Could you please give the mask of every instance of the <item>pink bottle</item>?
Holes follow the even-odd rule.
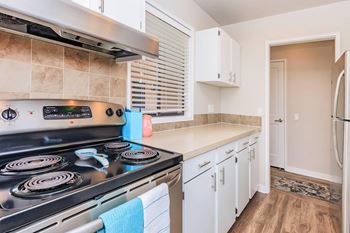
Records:
[[[152,135],[152,116],[148,115],[143,115],[143,137],[151,137]]]

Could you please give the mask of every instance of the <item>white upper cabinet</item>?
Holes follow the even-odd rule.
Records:
[[[219,29],[219,42],[220,50],[218,58],[219,60],[220,75],[220,79],[225,83],[230,83],[230,78],[232,74],[232,40],[228,34],[223,31]]]
[[[90,8],[90,0],[71,0],[74,2],[87,8]]]
[[[131,0],[127,1],[123,0],[72,0],[75,2],[85,7],[87,7],[108,17],[116,21],[124,24],[137,30],[145,32],[145,0]]]
[[[240,50],[240,45],[236,41],[232,39],[232,71],[231,75],[232,81],[234,86],[239,87],[240,85],[241,78],[240,67],[241,63]]]
[[[213,28],[196,32],[196,79],[197,81],[221,87],[239,87],[240,83],[240,47],[238,43],[229,36],[226,32],[219,28]]]
[[[119,22],[127,25],[137,30],[144,31],[145,13],[145,0],[127,0],[129,1],[121,0],[103,0],[104,4],[104,10],[103,14]]]

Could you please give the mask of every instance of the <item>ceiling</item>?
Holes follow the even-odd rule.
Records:
[[[309,8],[332,3],[337,2],[344,1],[342,0],[193,0],[215,20],[221,25],[226,25],[243,21],[255,19],[278,14]]]

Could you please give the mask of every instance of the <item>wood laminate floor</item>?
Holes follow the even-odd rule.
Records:
[[[230,233],[340,233],[340,216],[339,209],[336,205],[329,202],[301,195],[288,192],[279,191],[275,189],[271,189],[271,191],[268,195],[260,193],[256,194],[233,226],[229,232]]]

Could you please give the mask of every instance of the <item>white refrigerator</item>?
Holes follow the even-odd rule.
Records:
[[[350,181],[349,176],[350,158],[349,154],[350,146],[350,51],[346,51],[336,62],[332,83],[333,97],[332,131],[333,150],[334,158],[342,173],[342,201],[339,206],[339,211],[341,212],[342,220],[342,233],[350,233],[350,207],[349,209],[350,201],[350,187],[349,183]]]

